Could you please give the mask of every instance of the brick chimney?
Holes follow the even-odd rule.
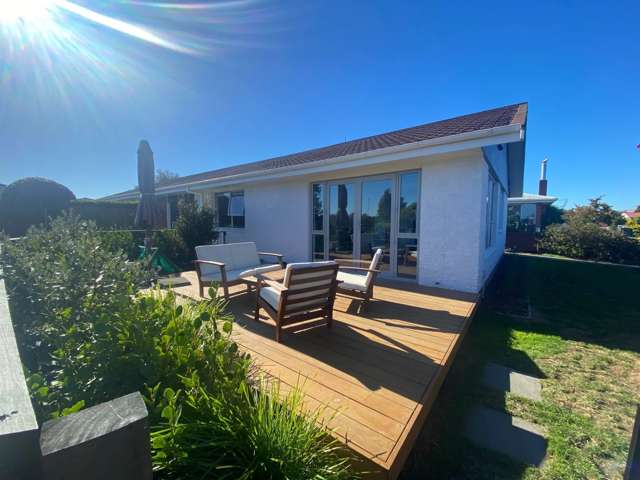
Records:
[[[547,180],[546,176],[547,172],[547,162],[548,160],[546,158],[542,160],[541,167],[541,174],[540,176],[538,193],[540,195],[546,196],[547,194]]]

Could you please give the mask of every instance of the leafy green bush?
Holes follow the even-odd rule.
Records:
[[[144,232],[134,232],[126,230],[104,230],[99,232],[99,236],[102,244],[107,250],[115,252],[120,251],[124,252],[129,260],[134,260],[139,258],[140,254],[140,245],[143,245]]]
[[[192,258],[189,253],[189,251],[182,238],[176,229],[170,230],[162,230],[153,233],[153,245],[159,248],[160,252],[174,262],[177,266],[183,270],[193,270]]]
[[[39,225],[47,221],[49,217],[57,217],[76,196],[66,187],[54,181],[37,177],[30,177],[13,182],[4,189],[0,198],[0,230],[4,230],[7,235],[14,237],[24,235],[30,226]]]
[[[5,242],[2,253],[4,274],[7,278],[12,310],[15,314],[17,334],[22,337],[24,359],[30,368],[41,359],[39,352],[45,355],[51,352],[60,325],[83,324],[101,316],[110,316],[127,305],[138,287],[149,283],[151,272],[138,262],[130,263],[122,251],[106,249],[95,224],[67,214],[52,220],[50,227],[32,227],[20,241]]]
[[[212,211],[207,208],[198,208],[193,198],[189,197],[185,197],[179,201],[179,215],[176,224],[177,235],[182,239],[187,250],[188,256],[188,260],[191,261],[195,259],[195,247],[199,245],[210,244],[213,236],[213,226],[214,216]]]
[[[51,348],[53,364],[39,371],[35,381],[46,379],[47,390],[36,390],[40,405],[45,416],[56,416],[77,403],[92,405],[135,391],[144,391],[147,387],[164,388],[180,388],[183,384],[182,377],[190,378],[194,374],[203,377],[202,387],[211,394],[219,397],[232,395],[246,379],[249,366],[247,357],[239,353],[236,344],[230,341],[231,319],[222,313],[223,303],[218,298],[207,302],[178,305],[174,293],[158,293],[140,293],[111,315],[105,314],[72,322],[68,322],[69,311],[64,311],[57,315],[54,323],[44,335]],[[152,412],[158,419],[161,411],[152,408]]]
[[[629,264],[640,264],[640,243],[636,239],[626,237],[618,231],[592,223],[570,221],[561,225],[550,225],[544,232],[538,243],[540,251],[575,258]]]
[[[121,202],[102,200],[78,199],[70,202],[69,207],[73,214],[77,215],[86,220],[93,220],[101,228],[133,228],[138,202],[136,201]]]

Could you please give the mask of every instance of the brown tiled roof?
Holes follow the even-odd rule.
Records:
[[[255,162],[248,163],[177,178],[171,182],[163,185],[162,188],[203,181],[246,173],[263,171],[319,161],[396,146],[460,134],[515,124],[523,125],[526,121],[527,109],[527,103],[520,103],[434,122],[390,132],[362,138],[337,144]],[[122,193],[136,192],[136,190]]]

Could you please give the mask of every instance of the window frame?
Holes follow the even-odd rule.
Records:
[[[230,190],[226,191],[219,191],[213,192],[213,201],[216,223],[217,228],[240,230],[246,228],[246,206],[244,203],[245,194],[244,190]],[[229,225],[222,225],[220,221],[220,212],[218,206],[218,197],[227,196],[229,202],[228,207],[229,208],[232,196],[242,196],[243,200],[243,215],[229,215],[227,212],[227,216],[230,220]],[[236,225],[236,218],[242,218],[242,225],[240,226]]]

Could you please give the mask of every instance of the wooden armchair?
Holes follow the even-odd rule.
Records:
[[[195,248],[197,257],[195,261],[195,266],[198,279],[200,297],[204,296],[204,286],[222,285],[225,297],[229,296],[229,286],[245,283],[245,278],[261,273],[282,269],[284,265],[282,254],[258,252],[254,242],[244,242],[242,243],[198,246]],[[260,260],[260,256],[270,256],[275,257],[278,263],[263,265]]]
[[[259,312],[262,307],[275,322],[276,326],[275,338],[277,342],[281,341],[282,326],[318,318],[324,318],[327,322],[327,327],[331,327],[333,319],[333,311],[337,282],[338,265],[332,261],[318,262],[292,263],[287,266],[284,279],[282,284],[269,280],[258,274],[256,297],[255,321],[259,321]]]
[[[377,249],[370,262],[359,260],[339,260],[339,270],[337,276],[339,284],[336,292],[362,299],[362,308],[366,307],[369,299],[373,298],[373,289],[377,274],[380,273],[379,266],[382,255],[382,249]],[[361,267],[350,265],[354,263],[366,266]]]

